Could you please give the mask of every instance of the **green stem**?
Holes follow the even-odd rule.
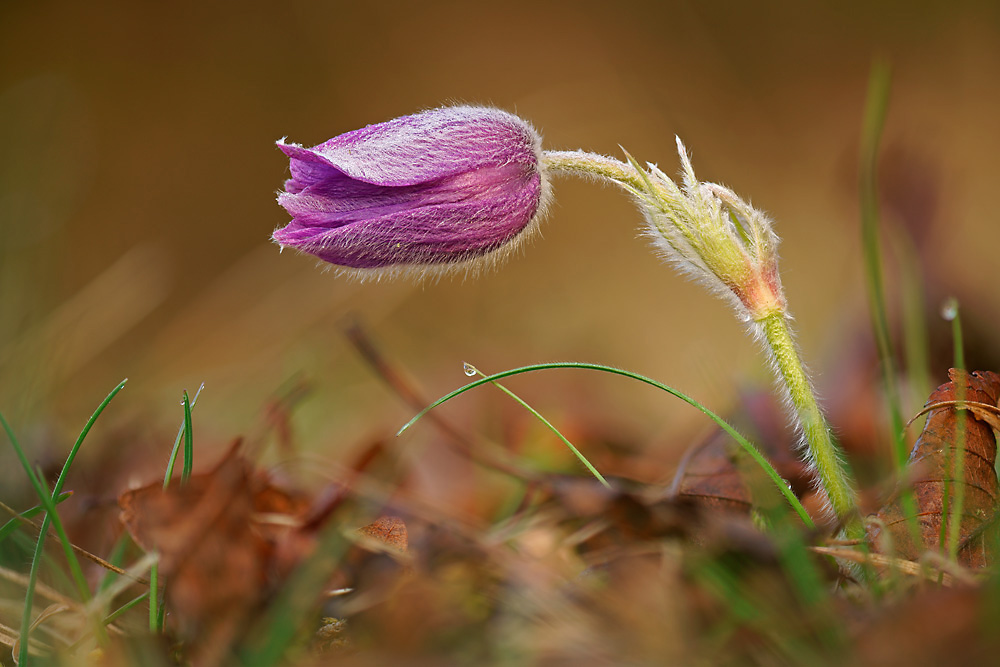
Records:
[[[965,476],[966,438],[966,411],[960,407],[966,398],[968,376],[962,376],[959,381],[954,383],[956,404],[956,423],[955,436],[952,449],[954,460],[951,477],[954,481],[952,485],[946,484],[942,508],[942,515],[948,517],[947,552],[951,560],[957,560],[961,536],[961,526],[964,512],[965,496],[967,485]],[[951,320],[954,350],[953,366],[963,372],[966,367],[962,329],[957,300],[952,297],[946,302],[943,314],[946,319]],[[942,536],[941,545],[945,547],[944,530],[945,522],[942,522]],[[952,486],[953,492],[948,487]]]
[[[778,370],[791,398],[808,447],[809,457],[814,463],[822,485],[838,518],[851,520],[856,514],[856,496],[849,473],[839,448],[834,441],[798,355],[786,317],[783,313],[774,313],[758,321],[773,355]]]
[[[543,157],[545,170],[554,171],[559,171],[589,175],[604,178],[620,185],[624,185],[641,192],[646,190],[646,182],[642,174],[632,166],[615,159],[598,154],[581,151],[545,151]]]

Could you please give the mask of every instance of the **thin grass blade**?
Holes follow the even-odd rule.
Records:
[[[178,430],[170,455],[169,455],[164,478],[163,489],[167,488],[172,477],[175,463],[180,450],[182,439],[186,436],[187,428],[190,423],[189,412],[194,408],[201,393],[204,388],[204,383],[202,383],[185,411],[185,417]]]
[[[598,371],[627,377],[655,387],[670,394],[696,408],[711,419],[737,442],[752,459],[756,462],[772,481],[806,526],[814,528],[815,524],[791,489],[787,481],[782,478],[757,448],[723,419],[705,406],[674,388],[642,375],[614,367],[597,364],[578,362],[554,362],[526,366],[497,373],[471,382],[443,396],[422,410],[397,432],[397,436],[402,434],[428,412],[451,399],[479,386],[519,374],[552,369],[569,368]]]
[[[600,472],[589,461],[578,448],[573,445],[551,422],[516,394],[498,382],[491,383],[509,396],[533,415],[554,434],[558,437],[605,488],[611,488],[611,486]],[[467,362],[464,366],[467,374],[471,372],[485,378],[487,376]]]

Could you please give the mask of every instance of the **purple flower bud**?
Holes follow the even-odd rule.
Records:
[[[545,209],[549,187],[541,162],[540,137],[526,121],[499,109],[461,106],[435,109],[348,132],[310,149],[278,141],[278,146],[290,159],[291,176],[277,200],[294,219],[286,226],[276,230],[271,238],[283,247],[291,247],[342,267],[361,269],[451,267],[476,258],[493,258],[527,236]]]

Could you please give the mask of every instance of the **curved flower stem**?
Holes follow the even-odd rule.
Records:
[[[600,154],[581,151],[545,151],[543,155],[543,168],[552,171],[559,171],[601,177],[639,191],[644,191],[646,187],[646,180],[633,166]]]
[[[831,435],[793,341],[777,268],[777,239],[766,216],[751,208],[725,187],[698,182],[684,147],[678,138],[678,149],[683,165],[683,188],[652,165],[647,172],[629,157],[629,164],[598,154],[576,151],[552,151],[543,153],[544,169],[597,177],[617,184],[637,199],[656,237],[666,243],[666,256],[719,294],[728,295],[742,320],[754,322],[766,340],[778,374],[789,395],[806,444],[805,457],[814,467],[836,517],[846,524],[848,537],[862,536],[851,475]]]
[[[777,312],[758,320],[767,344],[773,354],[774,363],[788,391],[801,427],[809,452],[809,457],[814,463],[822,485],[838,518],[849,521],[856,515],[855,494],[849,473],[839,448],[833,440],[828,426],[822,413],[797,351],[784,313]]]

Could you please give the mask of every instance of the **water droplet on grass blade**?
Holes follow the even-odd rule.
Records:
[[[477,368],[471,364],[467,363],[468,362],[463,362],[463,370],[466,376],[472,377],[480,373]]]
[[[943,303],[941,310],[941,317],[947,321],[952,321],[957,317],[959,305],[956,298],[950,297]]]

